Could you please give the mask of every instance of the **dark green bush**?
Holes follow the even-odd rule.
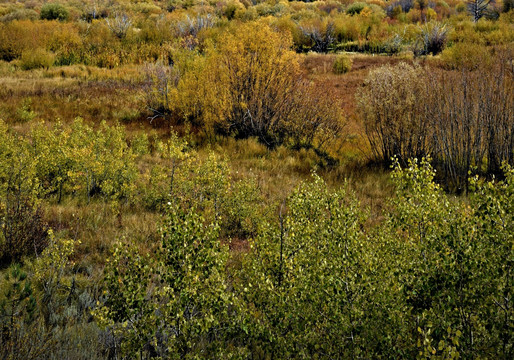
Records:
[[[41,252],[45,246],[47,241],[47,226],[42,217],[42,211],[28,200],[24,198],[18,198],[12,193],[5,209],[0,210],[0,220],[2,223],[2,230],[0,234],[0,266],[10,263],[14,261],[19,261],[23,256]]]
[[[513,9],[514,9],[514,0],[504,0],[503,2],[503,6],[502,11],[506,13]]]
[[[64,21],[68,19],[69,13],[67,9],[62,5],[58,3],[47,3],[41,7],[40,18],[43,20],[57,20]]]

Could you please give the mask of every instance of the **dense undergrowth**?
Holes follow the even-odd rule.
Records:
[[[180,142],[170,143],[160,155],[169,154],[172,164],[163,175],[166,198],[154,243],[121,238],[107,263],[103,280],[92,288],[87,280],[91,275],[69,260],[76,241],[55,236],[50,230],[45,240],[48,247],[33,260],[25,259],[23,268],[13,265],[6,269],[3,283],[3,351],[11,353],[18,348],[28,352],[15,352],[21,357],[53,357],[63,351],[67,356],[80,357],[65,345],[71,339],[85,348],[90,341],[98,341],[97,353],[85,352],[83,356],[188,358],[201,357],[376,357],[491,357],[509,358],[512,354],[512,324],[509,317],[512,292],[513,176],[511,168],[505,167],[505,182],[484,182],[477,177],[470,180],[471,190],[467,201],[449,198],[434,181],[434,172],[426,160],[410,163],[406,170],[397,165],[392,174],[396,190],[389,202],[386,218],[376,226],[369,223],[369,213],[346,187],[331,191],[318,175],[301,185],[281,204],[278,216],[256,206],[261,195],[255,184],[244,180],[230,184],[227,165],[212,156],[200,162],[188,162]],[[252,237],[249,251],[231,254],[227,238]],[[25,178],[13,189],[26,189],[27,193],[9,194],[10,188],[5,189],[8,198],[33,195],[35,182]],[[111,216],[121,223],[123,218],[116,205],[124,196],[99,192],[113,201]],[[75,332],[86,329],[94,333],[79,335]],[[31,341],[35,333],[39,343]],[[80,188],[88,189],[87,181]]]
[[[60,359],[239,358],[244,359],[333,358],[513,359],[514,157],[513,16],[512,1],[313,1],[47,1],[1,1],[0,6],[0,359]]]

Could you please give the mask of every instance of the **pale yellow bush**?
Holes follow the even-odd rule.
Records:
[[[34,50],[28,49],[22,52],[20,65],[23,70],[28,70],[40,68],[48,68],[54,65],[55,58],[55,54],[46,50],[41,48],[38,48]]]

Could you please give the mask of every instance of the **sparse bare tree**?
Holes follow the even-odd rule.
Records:
[[[145,97],[148,110],[151,112],[150,120],[152,121],[157,118],[164,118],[170,114],[170,110],[172,106],[169,94],[171,89],[177,87],[180,79],[180,73],[177,68],[172,65],[167,66],[159,63],[157,64],[147,64],[145,68],[146,80],[144,90]]]
[[[181,21],[178,25],[178,32],[180,36],[184,39],[183,44],[187,49],[192,50],[198,46],[198,33],[203,29],[211,28],[215,26],[217,21],[215,17],[210,14],[204,15],[199,15],[195,17],[191,17],[187,15],[185,20]]]
[[[481,18],[486,15],[487,9],[489,5],[491,2],[491,0],[469,0],[467,4],[468,10],[473,18],[474,22],[476,22]]]
[[[92,20],[104,17],[106,17],[106,12],[105,8],[106,4],[103,0],[90,0],[84,2],[84,7],[85,5],[83,17],[87,22],[91,22]]]
[[[132,24],[132,20],[127,16],[129,15],[117,13],[113,19],[106,18],[105,20],[109,28],[117,38],[122,39],[126,37],[128,31]]]
[[[328,22],[326,25],[322,24],[315,24],[308,26],[299,26],[300,30],[304,36],[310,39],[313,45],[312,48],[313,51],[321,53],[326,53],[335,42],[336,38],[334,31],[334,25],[332,22]]]

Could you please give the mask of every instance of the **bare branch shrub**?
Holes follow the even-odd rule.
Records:
[[[42,211],[28,200],[23,198],[18,198],[14,193],[8,196],[4,210],[0,209],[0,221],[1,225],[0,244],[0,265],[9,264],[15,261],[20,261],[23,256],[31,254],[37,254],[41,252],[46,245],[47,239],[47,226],[42,217]]]
[[[115,17],[110,19],[108,18],[105,19],[107,25],[112,32],[117,38],[122,39],[126,37],[128,31],[132,24],[132,22],[128,15],[119,13],[115,15]]]
[[[420,156],[427,152],[426,143],[427,125],[419,115],[424,92],[423,83],[421,77],[423,72],[421,68],[411,66],[405,63],[394,66],[387,65],[372,71],[365,81],[363,88],[359,91],[357,100],[360,111],[364,121],[365,130],[375,158],[387,163],[395,155],[405,162],[411,157]]]
[[[449,30],[447,26],[443,24],[435,23],[430,23],[425,25],[421,28],[421,32],[418,39],[414,45],[413,51],[415,56],[426,55],[430,54],[435,55],[439,53],[443,50],[446,45]]]
[[[513,72],[511,62],[512,54],[505,52],[498,52],[497,63],[490,67],[476,70],[447,71],[430,69],[430,72],[404,64],[393,67],[386,66],[371,72],[358,95],[358,103],[374,158],[387,164],[394,155],[404,161],[408,158],[425,156],[429,154],[433,157],[435,165],[440,169],[449,187],[459,190],[465,188],[470,170],[474,170],[479,173],[501,176],[501,166],[503,162],[514,164],[514,99]]]
[[[151,112],[151,120],[161,117],[165,118],[171,114],[172,104],[172,100],[170,94],[171,89],[176,88],[178,85],[180,78],[180,73],[178,69],[172,65],[165,65],[161,63],[154,64],[147,64],[144,69],[146,77],[144,88],[144,95],[148,110]]]
[[[480,173],[486,173],[502,176],[501,163],[506,162],[512,165],[514,161],[514,93],[512,68],[504,54],[498,54],[499,61],[490,68],[480,69],[473,71],[465,70],[458,72],[439,72],[428,84],[428,93],[432,95],[427,100],[427,110],[431,116],[433,132],[432,137],[434,159],[444,173],[445,177],[458,186],[465,184],[470,170],[474,167]]]
[[[303,81],[294,94],[295,97],[290,104],[292,111],[285,126],[290,130],[288,132],[294,146],[307,147],[314,146],[319,149],[324,149],[342,133],[346,123],[339,104],[329,97],[325,96],[318,89]]]
[[[205,15],[198,15],[194,17],[187,15],[185,20],[179,23],[178,26],[179,31],[182,36],[186,36],[190,35],[196,37],[201,30],[214,27],[217,21],[216,17],[211,14],[207,14]]]
[[[199,42],[198,37],[199,33],[204,29],[213,28],[216,24],[217,18],[211,14],[207,14],[205,15],[198,15],[195,17],[186,16],[186,19],[178,24],[178,30],[179,34],[183,39],[183,44],[186,49],[192,50],[197,47]]]
[[[312,45],[311,50],[320,53],[325,53],[335,44],[336,38],[334,24],[333,22],[321,23],[323,22],[320,22],[307,25],[300,25],[299,29],[303,35],[311,41]]]

